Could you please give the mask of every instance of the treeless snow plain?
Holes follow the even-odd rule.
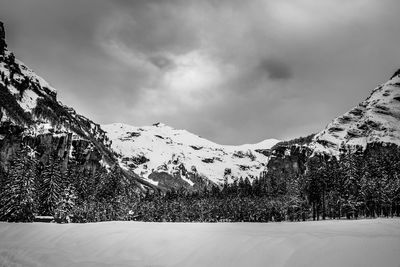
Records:
[[[148,267],[183,266],[308,266],[400,266],[400,219],[376,219],[374,220],[303,222],[297,223],[197,223],[155,223],[133,222],[111,222],[80,224],[10,223],[0,223],[0,266],[144,266]]]

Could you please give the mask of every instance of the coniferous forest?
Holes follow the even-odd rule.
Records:
[[[305,173],[294,177],[276,178],[266,172],[252,182],[246,177],[238,179],[232,183],[196,191],[190,191],[184,188],[165,192],[148,191],[138,194],[136,185],[127,180],[118,167],[108,170],[100,167],[94,171],[83,169],[77,162],[68,162],[68,168],[63,168],[63,162],[55,155],[50,156],[46,164],[36,160],[33,151],[27,146],[21,147],[6,168],[0,170],[0,221],[31,222],[38,216],[53,216],[56,222],[94,222],[116,220],[127,220],[167,222],[243,222],[297,221],[345,218],[349,219],[400,216],[400,148],[394,145],[373,144],[365,149],[342,149],[340,157],[314,156],[307,160]]]
[[[6,171],[1,169],[0,217],[1,221],[24,222],[33,222],[36,216],[53,216],[56,222],[94,222],[116,220],[131,220],[161,222],[248,222],[297,221],[345,218],[349,219],[400,216],[400,150],[398,146],[375,145],[368,147],[365,151],[361,149],[351,150],[342,149],[341,157],[314,156],[307,161],[305,174],[278,180],[271,175],[265,173],[251,183],[248,178],[241,178],[230,184],[226,183],[221,186],[214,185],[211,189],[205,189],[201,191],[189,191],[183,188],[166,192],[148,191],[139,195],[134,185],[122,175],[120,168],[108,170],[101,168],[93,172],[80,168],[79,164],[70,161],[66,170],[62,169],[62,163],[56,155],[50,156],[46,164],[37,161],[29,147],[25,146],[18,151]]]

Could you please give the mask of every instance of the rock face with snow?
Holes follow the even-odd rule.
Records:
[[[400,70],[393,75],[389,81],[377,87],[366,100],[362,102],[356,107],[347,112],[343,115],[335,119],[322,131],[315,136],[313,144],[311,146],[316,152],[320,152],[338,155],[341,146],[354,146],[358,145],[364,148],[371,143],[394,143],[400,146]]]
[[[268,176],[280,181],[302,174],[306,171],[305,165],[309,158],[320,155],[337,156],[340,154],[341,148],[352,149],[360,145],[364,150],[368,146],[373,149],[374,145],[382,143],[400,145],[400,69],[392,76],[390,80],[374,89],[369,97],[351,110],[340,116],[327,125],[325,129],[314,135],[289,141],[281,142],[271,148],[269,160],[267,164]]]
[[[108,125],[102,125],[112,143],[112,148],[119,156],[122,166],[133,171],[153,183],[158,184],[162,180],[164,187],[168,185],[165,179],[160,179],[162,174],[172,181],[176,178],[182,179],[183,184],[193,186],[202,180],[208,180],[214,183],[219,184],[232,181],[241,177],[253,179],[260,176],[265,169],[269,157],[264,153],[279,141],[275,139],[269,139],[256,144],[252,144],[237,146],[220,145],[202,138],[187,131],[174,129],[158,122],[152,126],[136,127],[124,124],[116,123]]]
[[[99,125],[81,115],[77,114],[74,109],[66,106],[57,100],[57,91],[42,78],[36,74],[23,63],[15,58],[14,54],[6,48],[4,26],[0,22],[0,163],[5,167],[7,162],[21,143],[27,143],[34,149],[40,150],[40,157],[44,162],[51,154],[55,153],[67,163],[69,158],[78,150],[82,152],[86,164],[102,163],[111,166],[116,162],[105,134]]]
[[[6,48],[4,25],[0,22],[0,167],[6,170],[9,162],[13,157],[22,144],[27,145],[34,150],[37,157],[42,163],[46,163],[50,157],[55,155],[62,160],[64,170],[72,160],[82,168],[93,171],[101,166],[109,169],[115,166],[118,168],[118,161],[110,146],[110,142],[101,127],[89,119],[75,112],[73,108],[64,105],[57,100],[57,91],[42,78],[36,74],[23,63],[15,58],[14,54]],[[146,183],[135,174],[123,171],[125,178],[130,179],[141,189],[150,187],[155,189],[154,185]]]
[[[0,55],[4,54],[4,51],[7,46],[6,44],[5,37],[5,32],[3,23],[0,20]]]

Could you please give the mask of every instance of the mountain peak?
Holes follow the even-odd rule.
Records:
[[[392,79],[397,76],[400,76],[400,69],[398,69],[391,77],[390,79]]]
[[[0,55],[3,55],[4,53],[4,51],[7,46],[5,39],[5,31],[3,22],[0,21]]]
[[[346,113],[332,121],[324,130],[315,136],[315,144],[317,151],[328,152],[338,154],[341,146],[361,146],[365,148],[368,143],[392,143],[400,145],[400,70],[398,70],[389,81],[375,88],[367,99]]]
[[[0,21],[0,37],[1,39],[5,39],[5,34],[4,25],[2,21]]]
[[[120,156],[120,160],[123,166],[154,183],[158,181],[155,177],[160,173],[166,173],[172,176],[179,176],[189,184],[197,182],[188,180],[191,175],[198,175],[207,179],[215,183],[223,183],[225,178],[231,181],[236,178],[243,177],[248,177],[252,179],[259,176],[264,171],[267,160],[267,156],[260,152],[271,148],[279,140],[271,139],[265,140],[256,144],[247,144],[238,146],[220,145],[189,132],[185,130],[176,129],[161,123],[156,123],[151,126],[136,127],[118,123],[119,124],[102,125],[112,143],[113,150]]]

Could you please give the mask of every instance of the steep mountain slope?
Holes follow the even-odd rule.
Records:
[[[98,160],[109,166],[115,164],[115,159],[108,145],[110,145],[104,132],[99,125],[81,115],[77,114],[74,109],[63,105],[61,102],[57,101],[57,91],[47,83],[44,79],[37,75],[23,63],[15,58],[14,54],[7,49],[3,24],[0,22],[0,119],[0,149],[3,151],[1,161],[4,163],[10,155],[8,151],[13,144],[6,141],[10,138],[16,139],[16,135],[10,136],[11,129],[17,130],[21,135],[20,137],[26,139],[33,138],[38,139],[40,144],[45,139],[51,139],[50,143],[56,143],[55,146],[59,148],[60,142],[65,144],[61,150],[57,151],[59,155],[65,158],[71,155],[72,143],[79,140],[86,141],[83,147],[86,150],[87,156],[92,155],[99,154]],[[49,148],[46,148],[46,154],[50,153]]]
[[[322,131],[315,136],[311,148],[317,152],[328,153],[338,155],[341,146],[354,146],[358,145],[364,148],[370,143],[394,143],[400,146],[400,69],[392,76],[390,80],[373,90],[370,96],[356,107],[335,119]]]
[[[16,59],[13,53],[7,49],[4,27],[0,21],[0,167],[7,170],[7,164],[21,145],[26,143],[35,151],[39,160],[44,163],[54,154],[63,160],[63,167],[66,168],[72,159],[83,168],[94,171],[97,167],[104,166],[109,169],[119,163],[111,147],[111,143],[100,126],[89,119],[79,114],[72,108],[64,105],[57,100],[57,91],[42,78],[36,74],[22,62]],[[155,188],[154,186],[141,179],[136,174],[124,171],[124,176],[128,179],[132,179],[139,189],[145,186]]]
[[[298,176],[306,171],[306,163],[311,158],[317,156],[338,156],[343,148],[353,150],[356,146],[360,146],[364,149],[368,147],[372,150],[376,148],[379,149],[379,144],[391,144],[400,145],[400,69],[390,79],[390,80],[374,89],[368,98],[352,109],[341,116],[337,117],[320,132],[316,134],[303,138],[298,138],[290,141],[280,142],[271,148],[269,160],[267,164],[268,176],[280,181]]]
[[[194,173],[215,183],[221,184],[226,180],[231,183],[234,179],[247,177],[252,178],[259,177],[261,172],[265,171],[267,160],[266,151],[279,141],[275,139],[269,139],[256,144],[250,144],[238,146],[232,146],[220,145],[195,135],[185,130],[177,130],[160,123],[154,124],[153,126],[137,127],[117,123],[108,125],[102,125],[112,143],[112,147],[116,153],[120,154],[120,161],[125,168],[130,169],[143,177],[157,180],[154,173],[166,173],[172,176],[178,176],[187,184],[193,186],[195,182],[192,178]]]

